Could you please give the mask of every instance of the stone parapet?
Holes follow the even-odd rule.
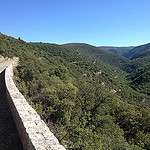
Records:
[[[5,73],[5,81],[7,94],[7,98],[9,103],[12,114],[18,130],[24,149],[25,150],[64,150],[66,149],[62,146],[54,135],[49,129],[44,122],[37,113],[28,103],[24,97],[19,91],[15,85],[12,78],[13,76],[13,64],[12,64],[6,68]]]

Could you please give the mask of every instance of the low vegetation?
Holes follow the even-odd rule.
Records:
[[[40,115],[42,119],[46,122],[50,129],[64,146],[68,149],[100,150],[140,150],[144,149],[146,150],[150,149],[150,100],[149,93],[140,91],[138,86],[133,84],[132,85],[132,89],[128,84],[132,82],[137,82],[137,75],[136,71],[140,71],[143,76],[143,68],[149,73],[148,66],[144,66],[138,70],[134,70],[131,74],[128,73],[128,80],[124,80],[127,73],[119,68],[123,65],[127,64],[131,61],[121,57],[124,63],[116,65],[117,59],[120,60],[116,55],[112,55],[116,58],[116,62],[111,65],[112,60],[100,59],[97,52],[97,57],[84,50],[85,51],[69,46],[44,43],[27,43],[20,39],[15,39],[2,34],[0,34],[0,54],[6,57],[11,57],[16,56],[20,58],[19,66],[15,70],[15,79],[19,90],[21,91],[28,101],[36,110]],[[147,87],[150,82],[145,79],[145,82]],[[109,53],[105,53],[109,55],[104,58],[110,59]],[[142,79],[140,83],[144,81]]]

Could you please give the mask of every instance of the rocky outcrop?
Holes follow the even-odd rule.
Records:
[[[5,59],[1,54],[0,57],[0,62],[4,61]]]

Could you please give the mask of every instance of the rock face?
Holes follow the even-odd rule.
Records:
[[[1,54],[0,57],[0,62],[7,61],[14,61],[14,62],[16,65],[16,67],[19,61],[19,57],[15,57],[15,56],[12,58],[7,58],[9,57],[4,58]]]
[[[100,71],[99,71],[94,74],[98,75],[102,73],[101,69]]]
[[[1,54],[0,57],[0,62],[4,61],[5,59]]]
[[[19,91],[16,87],[12,79],[13,74],[12,65],[10,65],[10,66],[6,68],[5,78],[7,97],[7,99],[11,109],[12,114],[16,124],[24,149],[25,150],[65,150],[65,148],[63,146],[59,144],[59,142],[52,132],[51,132],[44,122],[37,113],[28,103],[24,97]]]

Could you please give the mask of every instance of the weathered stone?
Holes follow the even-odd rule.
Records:
[[[0,62],[4,61],[5,60],[3,56],[1,54],[0,56]]]
[[[7,101],[5,86],[5,71],[1,72],[6,66],[7,63],[9,66],[9,62],[3,62],[1,63],[0,64],[0,97],[0,150],[7,150],[5,149],[14,150],[23,150],[23,146],[22,146],[20,137],[15,124],[11,111]]]
[[[24,97],[19,91],[16,87],[12,79],[13,73],[13,69],[12,71],[13,65],[10,65],[10,66],[6,68],[5,79],[6,85],[7,97],[9,104],[10,105],[12,114],[16,123],[16,125],[22,141],[24,149],[27,150],[65,150],[65,149],[61,144],[60,146],[59,142],[52,132],[51,132],[44,122],[37,113],[28,103]]]

